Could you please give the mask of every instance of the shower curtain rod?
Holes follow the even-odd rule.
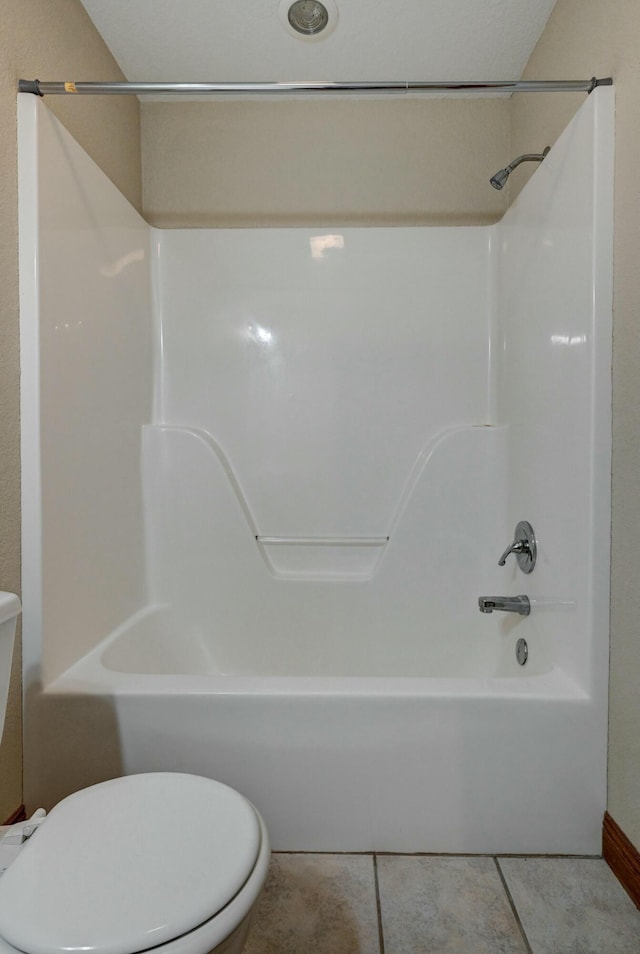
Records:
[[[75,82],[28,80],[19,79],[18,90],[41,96],[50,95],[106,95],[227,94],[258,93],[271,94],[294,93],[371,93],[381,92],[404,93],[452,90],[460,92],[474,91],[535,92],[583,92],[590,93],[598,86],[612,85],[612,78],[592,78],[588,80],[570,81],[548,80],[542,81],[520,80],[515,81],[457,82],[447,81],[363,82],[288,82],[197,83],[139,82]]]

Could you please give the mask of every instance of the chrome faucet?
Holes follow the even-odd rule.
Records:
[[[523,616],[529,616],[531,608],[529,598],[525,595],[513,596],[515,597],[491,596],[480,596],[478,602],[481,613],[491,613],[495,610],[516,613]]]
[[[498,562],[498,566],[504,566],[509,555],[513,553],[516,557],[518,565],[523,572],[527,574],[531,573],[535,567],[537,556],[537,544],[535,535],[532,525],[527,521],[520,521],[516,526],[514,533],[514,539],[504,551]]]
[[[504,551],[498,563],[499,566],[504,566],[507,558],[512,553],[517,555],[530,553],[530,548],[528,543],[523,540],[514,540]]]

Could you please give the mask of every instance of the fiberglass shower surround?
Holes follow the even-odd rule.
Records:
[[[27,801],[50,804],[81,785],[124,773],[180,770],[219,778],[259,803],[278,849],[596,853],[605,801],[609,496],[613,89],[598,89],[590,96],[500,223],[492,227],[325,229],[151,230],[35,96],[20,97],[21,330],[23,369],[25,784]],[[525,576],[513,560],[497,564],[521,519],[535,526],[539,552],[534,572]],[[479,594],[528,595],[531,615],[478,613]],[[529,659],[520,667],[514,651],[520,637],[528,642]]]

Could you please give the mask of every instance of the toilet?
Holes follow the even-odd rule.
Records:
[[[135,954],[153,949],[154,954],[239,954],[245,943],[252,913],[266,878],[270,854],[268,835],[263,821],[254,806],[234,789],[208,778],[180,773],[145,773],[104,781],[62,799],[47,816],[41,809],[28,821],[0,830],[0,954],[58,954],[79,951],[101,954]],[[0,593],[0,662],[6,657],[6,640],[12,644],[20,604],[16,597]],[[0,681],[1,723],[4,719],[3,685]]]

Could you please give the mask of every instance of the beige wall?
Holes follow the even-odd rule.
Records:
[[[640,2],[633,0],[559,0],[523,75],[529,78],[577,78],[614,75],[616,91],[613,413],[613,497],[609,780],[608,811],[636,846],[640,849],[640,265],[640,177],[637,170],[640,151]],[[553,142],[576,108],[576,96],[557,95],[548,97],[525,95],[513,98],[512,147],[514,154],[535,150]],[[525,175],[514,179],[514,188],[520,188],[526,179]]]
[[[65,79],[123,79],[120,71],[78,0],[0,0],[0,243],[0,287],[2,291],[2,308],[0,312],[0,517],[0,588],[20,593],[19,368],[17,225],[16,89],[18,78]],[[46,103],[138,209],[141,205],[141,187],[138,102],[134,99],[113,98],[64,100],[52,97]],[[22,803],[22,776],[19,649],[14,653],[14,667],[8,717],[0,751],[0,823]]]
[[[496,221],[506,208],[506,194],[491,189],[488,177],[508,161],[509,99],[387,99],[383,99],[184,103],[146,103],[142,105],[143,195],[144,213],[151,224],[163,227],[344,226],[354,225],[483,224]]]

